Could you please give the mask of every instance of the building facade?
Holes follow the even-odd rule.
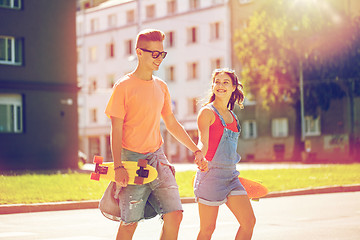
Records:
[[[0,1],[0,143],[0,170],[19,169],[35,169],[68,168],[77,167],[78,143],[78,134],[76,66],[76,28],[75,23],[76,1],[18,0],[10,0],[8,1]]]
[[[206,93],[210,88],[210,77],[213,69],[226,66],[231,67],[231,59],[229,54],[231,50],[229,12],[229,6],[227,1],[219,0],[215,1],[201,0],[182,1],[176,0],[146,0],[138,1],[115,0],[105,2],[95,7],[78,11],[77,16],[78,80],[81,90],[79,95],[80,137],[80,148],[90,157],[96,154],[100,154],[110,161],[111,157],[109,140],[110,126],[110,120],[105,116],[104,111],[115,81],[136,67],[135,42],[136,36],[139,31],[146,28],[155,28],[166,32],[165,49],[168,53],[159,70],[155,74],[167,82],[173,102],[173,110],[175,115],[192,137],[196,140],[197,136],[196,118],[200,105],[199,101],[206,97]],[[179,162],[185,162],[192,159],[192,154],[179,144],[164,129],[163,134],[165,151],[171,160]]]

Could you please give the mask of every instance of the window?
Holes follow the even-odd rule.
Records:
[[[22,65],[23,61],[23,42],[22,38],[16,38],[8,36],[1,36],[0,34],[0,64],[18,65]]]
[[[93,33],[99,30],[99,20],[97,19],[91,19],[90,22],[90,27],[91,33]]]
[[[222,66],[222,59],[220,58],[214,58],[216,59],[212,59],[211,62],[211,70],[213,71],[215,69],[221,68]]]
[[[112,15],[108,15],[108,26],[109,28],[113,28],[116,27],[117,22],[117,18],[116,14],[110,14]]]
[[[97,109],[96,108],[92,108],[91,110],[90,108],[90,119],[92,123],[96,123],[97,121]]]
[[[175,80],[175,66],[168,66],[166,69],[166,78],[165,80],[169,82],[174,82]]]
[[[146,17],[147,19],[151,19],[155,17],[155,5],[149,5],[147,6],[146,7]]]
[[[198,64],[195,62],[191,62],[193,63],[189,63],[188,66],[188,78],[189,80],[193,80],[198,78]]]
[[[188,43],[196,43],[197,41],[197,27],[192,27],[188,29],[187,34],[188,40],[187,38]]]
[[[107,86],[108,88],[112,88],[114,86],[115,82],[115,74],[108,74],[107,77]]]
[[[94,47],[90,47],[89,50],[89,61],[91,62],[95,62],[97,59],[97,47],[93,46]]]
[[[200,7],[200,0],[189,0],[190,2],[190,9],[196,9]]]
[[[129,25],[129,23],[134,23],[135,21],[135,14],[134,10],[128,10],[126,13],[126,21]]]
[[[175,32],[171,31],[166,33],[165,44],[166,48],[170,48],[175,46]]]
[[[0,133],[22,133],[23,131],[23,103],[22,96],[19,94],[0,94]]]
[[[132,40],[126,40],[125,43],[125,54],[128,55],[132,55],[133,53],[133,44]]]
[[[167,13],[170,15],[176,13],[177,8],[176,7],[176,0],[168,0],[167,3]]]
[[[99,137],[89,137],[89,156],[100,155],[100,141]]]
[[[288,135],[288,119],[286,118],[276,118],[272,120],[272,136],[275,137],[287,137]]]
[[[0,0],[0,7],[7,8],[17,9],[21,9],[22,5],[22,0]]]
[[[210,26],[210,40],[219,40],[220,38],[220,26],[221,26],[220,22],[214,22],[216,23],[211,23]]]
[[[255,120],[247,120],[242,123],[242,137],[245,139],[253,139],[257,137],[257,133],[256,122]]]
[[[315,119],[311,116],[305,116],[305,135],[308,136],[319,136],[321,134],[320,127],[320,117],[315,118]]]
[[[89,80],[89,92],[90,94],[96,91],[97,89],[97,78],[95,77],[90,77]]]
[[[197,98],[189,98],[188,101],[188,111],[189,115],[196,115],[198,113],[197,104],[198,101]]]
[[[106,47],[106,55],[109,60],[109,58],[113,58],[115,57],[115,53],[114,49],[115,47],[113,42],[111,42],[107,44]]]

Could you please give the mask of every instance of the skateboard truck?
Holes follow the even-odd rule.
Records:
[[[106,166],[101,166],[99,165],[103,163],[103,157],[99,156],[94,156],[93,163],[96,163],[95,170],[91,175],[91,179],[99,181],[101,173],[102,174],[107,174],[108,170],[108,167]]]
[[[138,162],[139,169],[136,172],[136,174],[139,176],[135,176],[134,184],[139,184],[139,185],[143,184],[144,180],[144,178],[148,178],[149,174],[149,170],[146,170],[145,167],[147,166],[148,160],[146,159],[139,159]]]

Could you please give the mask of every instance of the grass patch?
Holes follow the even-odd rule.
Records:
[[[29,173],[8,175],[0,175],[0,204],[12,204],[54,202],[65,201],[96,200],[100,199],[108,183],[107,181],[102,181],[98,182],[90,180],[90,174],[73,172],[63,173],[33,173]],[[341,185],[360,184],[360,164],[351,164],[347,165],[325,165],[321,167],[297,169],[248,170],[241,171],[241,176],[258,181],[267,186],[270,192],[326,186]],[[184,172],[177,172],[176,177],[179,187],[180,197],[190,197],[194,196],[193,192],[192,181],[195,171],[188,171]]]

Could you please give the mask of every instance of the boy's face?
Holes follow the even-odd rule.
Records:
[[[159,57],[155,58],[152,57],[153,53],[145,51],[144,50],[163,52],[164,50],[162,41],[151,41],[145,43],[142,48],[143,49],[142,51],[139,47],[137,50],[138,51],[139,63],[144,67],[150,71],[156,71],[158,70],[161,63],[162,63],[163,59],[161,55]]]

